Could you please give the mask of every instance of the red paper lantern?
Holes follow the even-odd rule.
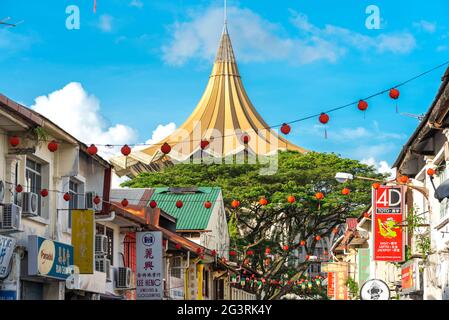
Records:
[[[196,251],[197,254],[200,255],[201,255],[203,251],[202,252],[202,248],[197,248]]]
[[[350,193],[350,189],[348,188],[343,188],[341,193],[344,195],[349,195]]]
[[[42,189],[40,192],[41,196],[45,198],[46,197],[48,196],[49,192],[47,189]]]
[[[178,251],[179,250],[182,248],[182,245],[178,243],[175,245],[175,247]]]
[[[240,202],[237,200],[233,200],[231,204],[231,206],[235,209],[239,207],[240,206]]]
[[[248,250],[247,253],[248,256],[252,256],[254,253],[252,250]]]
[[[399,98],[400,94],[399,90],[395,88],[392,88],[389,93],[390,98],[391,98],[395,100],[397,100]]]
[[[300,241],[300,246],[303,246],[307,243],[303,240]]]
[[[265,250],[265,254],[270,254],[271,253],[271,249],[270,248],[266,248]]]
[[[374,189],[379,189],[380,188],[380,184],[378,183],[373,183],[372,186]]]
[[[295,197],[293,196],[288,196],[287,201],[292,204],[293,203],[296,201]]]
[[[283,248],[284,251],[288,251],[289,250],[289,246],[288,245],[284,245]]]
[[[67,192],[63,195],[63,199],[68,202],[69,201],[71,200],[71,197],[70,193]]]
[[[432,177],[436,174],[436,171],[434,169],[430,168],[427,170],[427,174]]]
[[[285,123],[283,124],[282,125],[280,131],[281,129],[281,131],[284,135],[288,135],[290,133],[291,129],[290,125],[289,125]]]
[[[210,209],[212,205],[213,204],[209,201],[207,201],[204,203],[204,207],[207,209]]]
[[[52,152],[56,152],[58,148],[58,142],[54,140],[53,140],[47,144],[49,145],[47,146],[49,151]]]
[[[167,143],[165,142],[161,147],[161,152],[165,154],[169,154],[171,151],[171,146]]]
[[[126,198],[121,201],[121,205],[124,207],[127,207],[129,203],[127,199]]]
[[[13,136],[9,138],[9,142],[12,147],[17,147],[20,143],[20,138],[16,136]]]
[[[264,206],[268,204],[268,202],[266,198],[261,198],[259,201],[260,205]]]
[[[319,119],[320,123],[325,124],[327,124],[328,123],[330,119],[329,115],[325,113],[321,113],[319,117]]]
[[[121,152],[124,156],[128,156],[131,152],[131,148],[127,145],[126,144],[121,148]]]
[[[101,201],[100,197],[98,195],[94,197],[93,201],[95,205],[98,205]]]
[[[208,142],[210,141],[205,140],[201,140],[200,145],[201,149],[204,150],[208,147],[210,143]]]
[[[321,240],[321,236],[319,235],[318,235],[315,237],[316,241],[320,241]]]
[[[211,250],[211,254],[212,256],[216,256],[217,255],[217,251],[215,250]]]
[[[151,200],[149,204],[152,209],[153,207],[153,209],[157,207],[157,202],[153,200]]]
[[[358,104],[358,109],[361,111],[366,111],[368,107],[368,103],[364,100],[360,100]]]
[[[305,258],[307,261],[310,259],[310,255],[306,255]]]
[[[182,208],[183,204],[184,203],[180,200],[179,199],[176,203],[176,207],[179,209]]]
[[[87,152],[92,156],[97,154],[98,150],[98,148],[93,144],[92,144],[87,148]]]
[[[407,176],[403,175],[399,177],[399,181],[404,184],[408,183],[409,182],[409,178]]]
[[[23,191],[23,187],[19,184],[18,184],[15,189],[15,190],[17,193],[21,193]]]
[[[231,250],[229,253],[230,256],[236,256],[237,254],[238,253],[234,250]]]
[[[248,144],[250,140],[250,138],[248,134],[243,134],[242,136],[242,140],[244,144]]]
[[[315,198],[318,200],[320,200],[324,199],[324,194],[322,192],[318,192],[315,194]]]

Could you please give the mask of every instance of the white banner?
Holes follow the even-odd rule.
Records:
[[[10,262],[15,246],[16,240],[13,238],[8,237],[0,235],[0,279],[5,277],[8,275]]]
[[[159,230],[154,232],[136,232],[136,296],[137,300],[163,300],[163,267],[162,234]]]

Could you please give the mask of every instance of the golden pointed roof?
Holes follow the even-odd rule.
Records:
[[[221,38],[220,44],[208,83],[203,95],[194,111],[182,125],[172,134],[158,143],[145,149],[134,151],[126,158],[122,156],[111,159],[117,174],[122,175],[134,176],[142,172],[158,170],[163,166],[169,163],[190,160],[199,154],[203,157],[207,154],[214,157],[221,158],[247,150],[249,154],[253,154],[258,156],[274,154],[279,150],[293,150],[305,153],[306,150],[293,144],[273,131],[263,119],[252,104],[245,90],[240,76],[230,38],[225,24]],[[173,148],[169,155],[165,155],[159,150],[163,143],[167,143]],[[200,140],[206,140],[210,142],[210,146],[201,153]],[[250,139],[246,146],[243,142],[242,135],[248,135]]]

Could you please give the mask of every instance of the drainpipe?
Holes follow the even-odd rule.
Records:
[[[99,218],[95,218],[95,221],[98,222],[109,222],[114,220],[115,218],[115,211],[112,211],[111,214],[106,217]]]

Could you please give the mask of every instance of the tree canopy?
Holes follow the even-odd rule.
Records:
[[[346,172],[358,176],[383,179],[373,168],[354,160],[342,158],[335,154],[317,153],[313,152],[302,154],[291,151],[278,153],[278,171],[271,175],[260,175],[261,164],[182,164],[166,168],[161,172],[144,173],[121,185],[134,188],[160,187],[221,186],[228,216],[231,239],[231,249],[240,252],[238,258],[260,273],[264,279],[281,279],[288,278],[290,284],[303,277],[309,263],[304,256],[313,253],[317,242],[316,235],[324,239],[329,239],[336,227],[344,223],[347,217],[358,216],[366,210],[371,200],[371,183],[365,180],[355,179],[340,185],[335,179],[336,172]],[[286,292],[294,292],[298,288],[291,284],[286,286],[269,285],[259,288],[259,297],[277,297]],[[231,207],[231,202],[235,199],[240,200],[240,206],[236,209]],[[323,193],[324,197],[321,201],[314,196],[318,192]],[[263,205],[258,201],[263,197],[268,200],[268,204]],[[295,202],[290,204],[287,200],[289,196],[295,196]],[[342,188],[349,188],[350,194],[342,194]],[[262,249],[266,247],[272,248],[269,255]],[[300,245],[299,240],[305,240],[305,244]],[[289,250],[284,250],[285,245],[289,246]],[[251,249],[251,255],[246,254]]]

